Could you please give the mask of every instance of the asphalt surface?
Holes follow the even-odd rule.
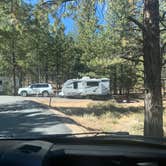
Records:
[[[45,106],[43,105],[30,100],[30,99],[23,97],[4,96],[0,96],[0,136],[17,137],[17,138],[21,137],[29,138],[37,136],[50,135],[71,133],[71,130],[64,124],[65,118],[58,115],[57,115],[51,111]]]

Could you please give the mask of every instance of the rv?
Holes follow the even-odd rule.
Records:
[[[94,78],[92,79],[88,77],[84,77],[80,79],[73,79],[67,80],[64,84],[60,93],[58,94],[61,96],[67,97],[82,96],[99,95],[108,95],[110,92],[110,82],[108,78],[104,78],[98,79]]]

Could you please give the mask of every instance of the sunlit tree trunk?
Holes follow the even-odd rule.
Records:
[[[113,80],[113,94],[116,95],[117,93],[117,66],[115,65],[113,69],[113,77],[114,75]]]
[[[157,0],[144,0],[144,25],[145,29],[143,31],[143,36],[144,44],[143,42],[144,63],[144,70],[145,78],[144,76],[145,92],[145,98],[144,102],[145,108],[144,131],[144,135],[147,136],[155,136],[159,137],[163,136],[163,109],[162,105],[161,84],[161,66],[162,66],[161,62],[162,58],[161,59],[160,45],[160,41],[159,20],[159,1]]]

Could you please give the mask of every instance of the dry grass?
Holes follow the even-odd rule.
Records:
[[[62,113],[73,120],[78,124],[85,127],[86,129],[93,130],[109,131],[113,132],[120,131],[127,131],[131,134],[142,135],[143,133],[143,123],[144,119],[143,112],[143,100],[134,101],[133,103],[118,103],[111,101],[113,100],[106,101],[102,101],[82,100],[60,99],[53,99],[52,104],[52,108]],[[47,104],[49,103],[49,99],[37,99],[36,101]],[[166,130],[166,113],[164,113],[164,127]],[[164,101],[164,106],[166,106],[166,101]]]
[[[71,109],[69,110],[65,110],[66,114],[71,115],[72,113],[72,118],[73,118],[78,122],[88,127],[92,127],[97,130],[108,131],[114,132],[119,131],[127,131],[131,134],[137,134],[142,135],[143,133],[143,107],[142,107],[139,102],[139,106],[138,106],[131,104],[123,104],[113,103],[112,101],[108,101],[103,103],[97,104],[89,104],[86,109],[82,110],[84,109],[78,110],[80,109],[75,110],[75,111]],[[60,110],[64,112],[64,110],[60,109]]]

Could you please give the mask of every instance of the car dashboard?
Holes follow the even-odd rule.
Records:
[[[54,141],[38,140],[0,140],[0,165],[7,166],[11,165],[22,166],[66,166],[70,165],[75,166],[84,166],[93,165],[100,166],[104,165],[113,166],[153,166],[166,165],[166,146],[146,144],[147,143],[137,142],[113,141],[105,140],[107,141],[96,139],[86,139],[77,138],[73,139],[55,139]]]

